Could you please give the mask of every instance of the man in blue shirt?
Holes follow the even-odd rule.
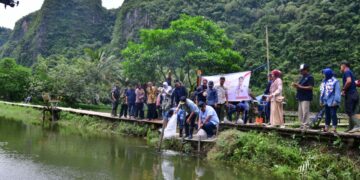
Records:
[[[127,90],[126,94],[128,105],[128,109],[131,120],[133,118],[135,118],[135,110],[136,112],[135,108],[136,96],[135,90],[133,85],[132,84],[128,90]]]
[[[309,69],[310,69],[309,65],[305,64],[301,64],[300,67],[300,72],[302,76],[299,82],[297,83],[292,83],[293,87],[297,89],[296,99],[298,100],[298,117],[300,121],[301,125],[301,128],[307,128],[310,122],[309,123],[310,108],[310,104],[313,98],[313,94],[314,80],[313,76],[309,73]]]
[[[208,86],[209,87],[207,91],[207,105],[212,106],[215,110],[217,105],[218,100],[218,96],[217,91],[214,87],[214,83],[213,81],[209,81]]]
[[[348,132],[352,133],[360,130],[360,124],[359,120],[354,117],[356,109],[358,105],[359,101],[359,97],[358,93],[356,89],[355,81],[355,77],[351,70],[350,69],[350,63],[344,60],[341,64],[341,69],[340,69],[343,74],[343,88],[341,93],[343,97],[344,95],[345,97],[345,111],[346,113],[349,117],[349,129],[345,131]]]
[[[202,129],[207,133],[207,137],[210,138],[214,135],[214,131],[219,123],[219,119],[217,114],[215,110],[210,106],[206,105],[205,102],[200,101],[198,105],[200,109],[199,119],[198,124],[198,129]]]
[[[199,108],[196,105],[192,100],[188,99],[184,96],[180,98],[179,107],[177,108],[182,108],[187,113],[186,117],[185,126],[185,137],[191,139],[192,139],[193,135],[193,130],[195,126],[195,121],[200,112]]]

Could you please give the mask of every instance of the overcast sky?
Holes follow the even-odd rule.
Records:
[[[25,16],[41,8],[41,6],[44,1],[45,0],[19,0],[20,2],[19,6],[14,8],[8,7],[5,9],[2,5],[4,4],[0,4],[0,26],[9,28],[13,29],[16,22],[18,20],[24,16]],[[116,8],[120,7],[123,2],[123,0],[102,0],[103,2],[103,6],[108,9]]]

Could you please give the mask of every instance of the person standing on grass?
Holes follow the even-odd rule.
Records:
[[[130,118],[133,119],[135,116],[135,111],[136,95],[135,90],[133,86],[134,85],[130,85],[130,87],[127,92],[126,94],[128,105],[128,109]]]
[[[220,77],[220,85],[216,86],[217,95],[218,99],[217,104],[216,111],[220,119],[220,121],[225,121],[226,119],[226,115],[225,117],[227,110],[228,102],[228,98],[227,89],[224,85],[225,81],[225,77]]]
[[[135,117],[137,118],[144,119],[144,106],[145,92],[141,84],[139,83],[136,90],[135,89],[136,98],[135,105],[136,103]]]
[[[209,81],[208,85],[207,96],[207,105],[211,106],[215,109],[216,109],[218,100],[218,96],[217,91],[214,87],[214,83],[213,81]]]
[[[360,130],[360,123],[354,116],[356,112],[355,112],[358,106],[359,100],[359,96],[356,87],[355,81],[355,77],[353,73],[350,68],[350,63],[344,60],[341,64],[341,69],[340,69],[343,74],[343,88],[341,92],[341,95],[345,97],[345,111],[349,118],[349,128],[345,131],[351,133],[356,132]]]
[[[147,90],[147,104],[148,108],[147,117],[150,122],[156,118],[156,103],[157,93],[157,89],[153,84],[152,82],[148,82]]]
[[[273,70],[272,73],[273,79],[273,83],[271,84],[270,91],[270,95],[269,95],[267,100],[271,102],[271,108],[270,106],[271,111],[270,116],[270,126],[281,126],[282,128],[286,127],[284,125],[283,112],[283,98],[282,94],[283,88],[283,84],[281,78],[281,71],[277,70]]]
[[[298,117],[300,121],[301,125],[301,128],[306,128],[309,126],[310,104],[313,98],[313,92],[314,80],[313,76],[309,73],[310,67],[306,64],[301,64],[300,67],[300,72],[302,76],[299,82],[297,83],[293,83],[292,86],[297,89],[296,99],[298,100]]]
[[[127,118],[128,106],[127,94],[128,88],[125,88],[123,92],[122,92],[120,97],[122,102],[119,116],[121,118]]]
[[[201,101],[200,101],[198,105],[198,106],[200,109],[200,111],[198,123],[198,129],[202,129],[207,133],[207,137],[211,139],[214,135],[214,131],[216,130],[216,127],[219,123],[219,119],[217,114],[215,110],[210,106],[206,105],[206,103]]]
[[[336,133],[337,121],[338,123],[337,114],[337,110],[340,104],[341,100],[341,94],[339,81],[335,78],[332,70],[328,68],[323,70],[324,79],[320,87],[320,106],[325,106],[325,127],[324,132],[328,132],[331,120],[332,120],[333,129],[334,133]]]
[[[113,88],[112,87],[111,95],[112,105],[112,109],[111,116],[117,116],[117,109],[119,104],[120,92],[119,84],[117,82]]]

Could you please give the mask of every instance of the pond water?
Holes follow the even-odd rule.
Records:
[[[237,179],[263,179],[254,173],[244,172],[240,174],[234,174],[233,167],[226,165],[207,161],[197,157],[183,155],[168,151],[157,153],[155,149],[146,146],[146,142],[141,138],[114,136],[98,136],[81,133],[70,133],[66,129],[51,130],[37,126],[28,125],[10,120],[0,119],[0,179],[34,179],[38,180],[45,179],[124,179],[128,180],[155,179],[204,179],[208,180],[215,179],[222,179],[226,180]]]

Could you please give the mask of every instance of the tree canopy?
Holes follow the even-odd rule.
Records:
[[[140,33],[140,43],[130,42],[127,47],[122,52],[123,58],[122,67],[125,75],[131,79],[143,82],[156,80],[161,77],[166,78],[166,72],[170,70],[174,73],[175,77],[180,80],[187,80],[191,86],[191,78],[195,75],[194,70],[201,70],[208,74],[228,73],[229,72],[240,71],[242,68],[243,59],[241,55],[232,49],[234,42],[227,37],[224,30],[220,28],[217,24],[201,16],[193,16],[182,15],[179,19],[172,22],[169,28],[161,29],[143,29]]]
[[[7,100],[17,100],[22,98],[26,96],[27,88],[29,83],[29,79],[31,72],[30,68],[27,68],[17,64],[16,63],[15,59],[7,58],[5,58],[0,60],[0,97]]]

